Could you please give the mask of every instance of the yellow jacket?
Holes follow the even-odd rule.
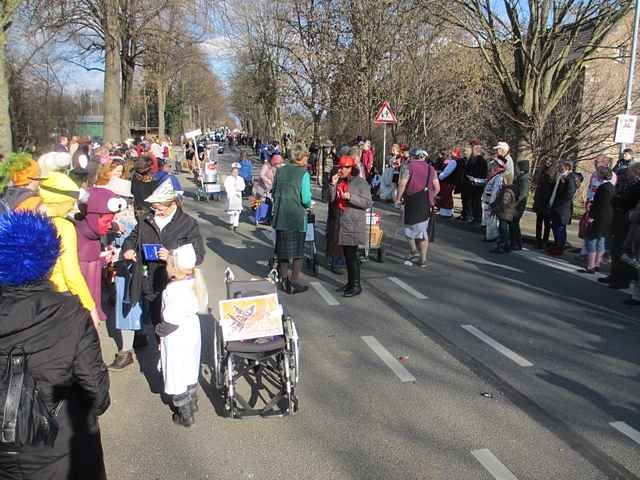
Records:
[[[51,218],[54,224],[61,240],[61,253],[54,267],[50,279],[58,292],[69,292],[79,297],[82,304],[87,310],[93,310],[96,306],[86,282],[81,272],[78,258],[77,239],[77,235],[75,227],[72,222],[64,218],[56,217]]]

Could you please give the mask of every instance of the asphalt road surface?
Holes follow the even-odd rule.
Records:
[[[137,351],[137,364],[112,375],[112,406],[100,421],[109,478],[123,480],[176,479],[445,479],[449,480],[604,479],[640,479],[640,398],[638,310],[621,304],[628,294],[611,290],[578,272],[576,266],[530,251],[504,256],[492,255],[476,230],[453,222],[439,224],[427,270],[402,264],[407,251],[400,234],[398,212],[382,205],[386,261],[363,264],[364,294],[352,299],[344,299],[334,291],[345,280],[321,267],[319,278],[305,276],[305,282],[317,282],[304,294],[279,297],[294,318],[301,337],[303,355],[299,413],[293,417],[232,420],[223,417],[221,404],[210,382],[209,348],[204,348],[200,408],[195,425],[190,430],[174,425],[160,395],[162,383],[156,368],[158,355],[153,346]],[[265,276],[273,247],[269,228],[253,226],[247,209],[237,235],[227,227],[223,202],[200,202],[188,197],[184,209],[198,219],[208,248],[204,269],[213,309],[224,296],[223,270],[230,265],[238,278]],[[110,363],[116,350],[105,326],[101,330],[105,360]],[[326,206],[319,201],[315,208],[320,241],[325,227]],[[202,325],[204,346],[211,342],[209,325]],[[237,152],[222,155],[225,171]],[[181,177],[188,192],[195,188],[185,176]]]

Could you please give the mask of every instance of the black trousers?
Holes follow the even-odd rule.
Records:
[[[342,246],[346,262],[348,281],[349,286],[360,285],[360,260],[358,257],[358,246]]]
[[[511,222],[503,219],[499,219],[499,245],[505,250],[511,250]]]
[[[465,219],[469,219],[472,217],[471,198],[471,193],[469,187],[464,186],[461,192],[462,208],[462,217]]]
[[[475,223],[480,223],[482,220],[482,189],[475,188],[467,185],[466,190],[466,194],[463,194],[463,217],[468,220],[472,218]]]
[[[547,243],[549,239],[551,228],[551,222],[549,217],[545,214],[536,212],[536,242],[539,246],[540,243]]]
[[[512,220],[510,230],[511,240],[511,244],[512,248],[518,249],[522,249],[522,237],[520,227],[521,216],[515,216]]]

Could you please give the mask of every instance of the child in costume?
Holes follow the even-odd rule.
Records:
[[[102,268],[112,261],[112,251],[102,251],[101,240],[110,231],[115,214],[126,208],[126,202],[116,197],[113,192],[105,188],[93,187],[88,190],[89,196],[88,202],[83,206],[82,218],[78,222],[76,227],[78,234],[78,256],[82,272],[93,297],[100,320],[103,321],[107,318],[101,307],[102,293]]]
[[[97,326],[100,320],[95,303],[80,268],[78,256],[78,239],[75,225],[68,217],[75,207],[79,194],[79,188],[71,178],[61,172],[52,172],[42,182],[40,186],[40,196],[43,202],[43,209],[45,213],[52,221],[55,226],[61,241],[61,253],[53,269],[50,279],[58,292],[68,292],[79,297],[82,304],[90,312],[93,323]]]
[[[242,204],[242,194],[246,187],[244,179],[239,174],[240,165],[237,163],[233,163],[232,166],[231,174],[225,178],[224,185],[227,198],[227,206],[226,210],[229,215],[229,222],[234,232],[238,230],[240,215],[243,207]]]
[[[198,313],[206,313],[208,304],[207,288],[200,270],[196,268],[196,254],[192,244],[186,244],[172,251],[167,261],[167,271],[170,281],[163,293],[162,300],[162,311],[163,321],[156,326],[156,333],[160,337],[161,367],[164,380],[164,390],[167,395],[171,395],[174,409],[173,422],[189,428],[194,422],[194,413],[198,411],[197,398],[197,388],[200,366],[201,333]]]

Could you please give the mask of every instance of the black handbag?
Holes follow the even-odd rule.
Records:
[[[43,444],[52,447],[58,434],[59,427],[56,417],[63,403],[61,400],[53,410],[49,410],[42,399],[36,382],[29,372],[28,365],[28,356],[22,346],[16,346],[8,353],[5,371],[0,378],[0,445],[5,445],[10,447],[21,448],[27,445],[34,445]]]

